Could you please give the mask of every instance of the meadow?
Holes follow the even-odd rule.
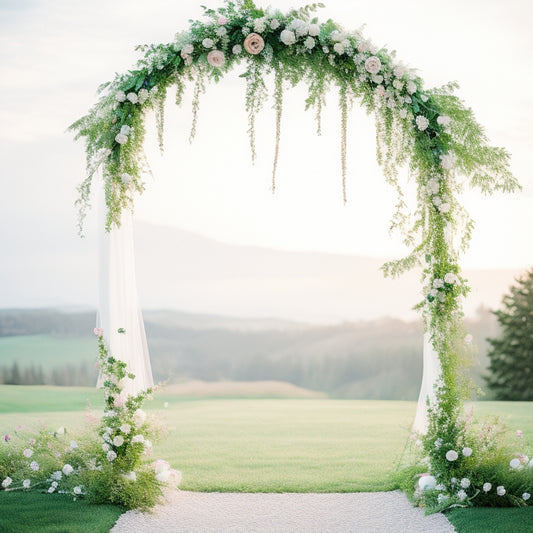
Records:
[[[154,447],[153,458],[164,458],[183,473],[182,489],[199,491],[284,492],[349,492],[391,490],[398,487],[394,476],[400,466],[408,461],[411,446],[408,442],[409,432],[416,406],[414,402],[313,399],[255,399],[185,398],[166,394],[163,390],[149,405],[149,411],[167,430],[166,436]],[[0,433],[5,434],[13,431],[26,432],[45,424],[52,431],[63,425],[73,435],[85,425],[83,408],[89,400],[91,409],[97,414],[102,405],[99,391],[87,388],[0,386]],[[509,427],[509,443],[515,443],[517,429],[522,429],[524,436],[533,435],[533,422],[530,403],[481,402],[474,405],[475,417],[499,416]],[[465,521],[465,513],[473,511],[460,509],[449,516],[460,523],[457,530],[462,533],[481,531],[509,531],[509,529],[487,529],[484,512],[495,512],[489,509],[475,510],[476,515]],[[0,494],[0,508],[9,506],[11,523],[24,514],[24,503],[43,495],[9,494]],[[532,508],[497,511],[497,517],[505,517],[501,526],[517,523],[515,532],[533,519]],[[107,509],[97,513],[106,525],[117,517]],[[468,529],[478,520],[485,529]],[[90,518],[90,506],[76,509],[76,513],[87,511]],[[57,510],[54,499],[50,499],[49,510]],[[2,513],[0,528],[6,527]],[[499,520],[492,518],[490,524],[497,524]],[[56,531],[70,531],[64,528]]]

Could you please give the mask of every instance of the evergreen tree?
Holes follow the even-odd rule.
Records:
[[[516,284],[510,288],[510,293],[504,296],[502,302],[502,309],[494,312],[500,325],[501,331],[500,337],[487,339],[491,347],[488,353],[490,361],[489,369],[490,373],[486,378],[489,388],[493,390],[498,400],[533,401],[533,268],[517,279]]]

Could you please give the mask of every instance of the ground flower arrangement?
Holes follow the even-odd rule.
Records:
[[[62,427],[52,431],[43,426],[37,434],[27,435],[18,428],[3,437],[0,449],[0,475],[2,491],[24,491],[37,490],[43,492],[71,495],[74,500],[84,498],[93,503],[101,504],[110,503],[129,509],[145,510],[154,506],[167,485],[177,487],[182,475],[163,460],[152,460],[152,442],[161,437],[162,431],[155,420],[147,415],[142,409],[144,402],[151,397],[152,390],[148,389],[134,396],[126,396],[122,391],[125,377],[134,378],[133,374],[128,374],[125,363],[109,355],[101,329],[95,328],[99,346],[98,361],[101,373],[105,376],[104,387],[105,404],[103,416],[99,419],[93,415],[87,415],[88,426],[83,434],[72,436]]]
[[[421,460],[417,468],[418,472],[413,478],[412,471],[403,487],[410,494],[416,503],[425,507],[428,513],[443,511],[456,507],[482,506],[487,507],[522,507],[533,504],[531,496],[533,492],[533,438],[525,436],[521,430],[516,430],[514,435],[496,418],[479,423],[474,422],[472,410],[467,416],[458,420],[456,424],[457,435],[453,441],[442,436],[428,434],[415,442],[421,453]],[[429,467],[429,471],[421,472]]]

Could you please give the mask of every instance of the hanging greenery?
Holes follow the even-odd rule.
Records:
[[[454,502],[454,474],[445,455],[464,439],[464,428],[460,421],[461,397],[457,382],[459,360],[456,339],[462,317],[460,300],[469,290],[458,263],[459,253],[468,246],[473,223],[457,200],[464,184],[487,193],[517,191],[520,186],[509,170],[509,155],[504,149],[492,147],[470,109],[454,94],[455,84],[427,90],[421,78],[385,48],[374,44],[359,31],[347,31],[334,21],[321,22],[313,16],[322,3],[283,13],[277,10],[257,8],[251,0],[228,1],[217,10],[204,8],[205,21],[191,21],[189,30],[178,33],[172,43],[140,47],[144,55],[133,69],[99,88],[100,99],[91,111],[71,126],[79,138],[85,139],[87,148],[87,176],[79,188],[80,232],[88,209],[92,181],[98,169],[103,175],[107,208],[107,230],[120,225],[122,209],[133,209],[135,193],[142,193],[144,186],[143,176],[148,171],[143,154],[144,119],[148,111],[155,111],[161,148],[165,97],[168,86],[177,85],[176,103],[181,104],[184,85],[194,83],[192,140],[196,131],[199,99],[209,80],[217,81],[236,65],[244,65],[243,77],[246,81],[246,106],[252,160],[255,156],[255,117],[267,97],[266,75],[274,74],[274,108],[276,112],[275,150],[272,183],[274,191],[281,130],[284,82],[294,85],[302,81],[310,86],[305,108],[314,107],[320,134],[320,114],[330,85],[338,86],[341,123],[342,194],[346,202],[347,121],[351,103],[355,100],[376,118],[377,158],[386,179],[396,190],[398,199],[390,229],[402,231],[411,252],[403,259],[386,263],[383,268],[386,275],[395,276],[418,265],[423,265],[423,301],[418,305],[442,366],[442,378],[436,390],[436,400],[430,407],[429,431],[423,442],[434,475],[441,478],[450,502]],[[408,214],[397,169],[407,165],[417,184],[417,208],[413,214]],[[442,447],[436,448],[434,439],[442,439]]]

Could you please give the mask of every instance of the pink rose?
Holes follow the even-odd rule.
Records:
[[[223,25],[227,24],[228,21],[226,17],[222,16],[221,15],[218,19],[218,23],[219,25]]]
[[[93,331],[95,335],[99,337],[103,336],[103,329],[101,328],[96,327]]]
[[[523,435],[522,430],[517,430],[517,435],[518,437],[522,437]]]
[[[253,55],[257,55],[263,50],[265,45],[264,41],[262,37],[256,33],[250,33],[246,38],[244,42],[244,47],[247,52]]]
[[[225,62],[225,57],[223,52],[218,50],[213,50],[209,52],[207,56],[207,60],[210,65],[214,67],[221,67]]]
[[[125,403],[125,402],[124,398],[120,395],[115,398],[113,403],[114,407],[124,407]]]

